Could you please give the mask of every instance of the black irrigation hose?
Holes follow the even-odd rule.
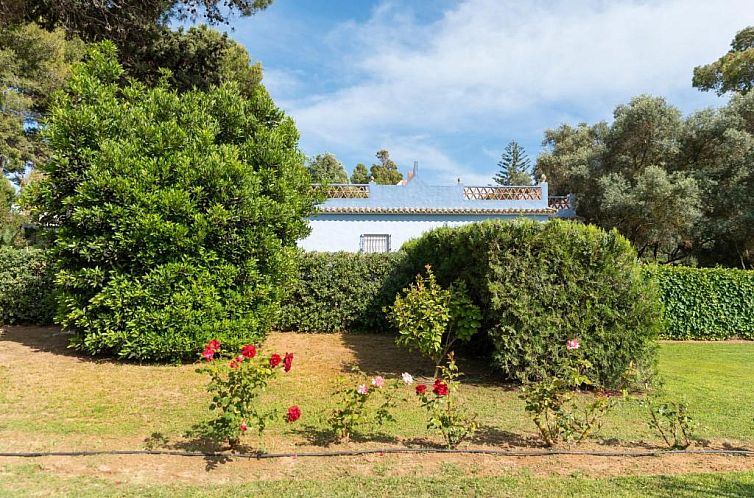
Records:
[[[77,451],[26,452],[0,452],[0,457],[16,457],[27,458],[61,456],[139,455],[158,455],[211,458],[230,458],[267,459],[309,457],[328,457],[397,454],[441,453],[452,454],[477,454],[514,457],[579,456],[616,457],[653,457],[667,455],[685,454],[690,455],[720,455],[749,457],[754,456],[754,450],[740,450],[734,449],[724,450],[654,450],[629,452],[560,450],[526,451],[516,451],[485,449],[452,449],[430,448],[386,448],[382,449],[358,450],[350,450],[322,452],[280,453],[227,453],[160,450],[123,450]]]

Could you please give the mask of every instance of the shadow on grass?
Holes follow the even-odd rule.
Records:
[[[56,355],[74,358],[84,362],[100,364],[106,364],[111,363],[126,364],[163,365],[167,362],[141,362],[104,355],[89,355],[69,347],[70,341],[74,336],[74,332],[66,332],[55,326],[0,326],[0,342],[14,342],[29,348],[34,352],[44,352]],[[187,361],[183,363],[191,363]]]
[[[539,437],[527,436],[507,431],[488,425],[482,425],[469,440],[469,442],[480,445],[486,445],[499,447],[504,446],[522,448],[544,448],[545,446],[543,442]]]
[[[352,365],[369,375],[382,375],[388,377],[398,377],[404,372],[408,372],[417,378],[432,378],[434,374],[434,367],[431,361],[414,352],[409,351],[396,345],[394,336],[385,334],[369,334],[347,333],[342,335],[344,346],[351,350],[355,358],[354,363],[343,365],[342,371],[350,373]],[[460,379],[463,384],[485,386],[499,386],[503,388],[512,388],[509,384],[501,381],[498,375],[490,370],[487,358],[478,358],[458,352],[458,367],[465,375]]]
[[[334,430],[312,425],[307,425],[293,431],[304,438],[305,442],[299,443],[299,445],[310,445],[328,448],[332,446],[336,446],[342,442],[337,439]],[[379,432],[357,432],[351,435],[349,441],[356,443],[364,443],[369,442],[373,443],[394,444],[398,444],[399,440],[395,437],[385,433]]]
[[[249,445],[241,443],[232,448],[226,443],[221,443],[205,435],[202,424],[198,424],[192,427],[186,434],[186,440],[172,442],[160,432],[154,432],[144,440],[145,449],[150,450],[163,449],[168,450],[206,453],[203,458],[205,462],[205,471],[211,471],[221,465],[232,461],[235,453],[256,454],[264,453],[258,449]]]

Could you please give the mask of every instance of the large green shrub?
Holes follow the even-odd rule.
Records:
[[[391,328],[381,308],[394,300],[395,292],[385,294],[383,290],[402,257],[401,253],[368,254],[343,252],[331,253],[301,252],[299,256],[299,278],[292,293],[285,300],[276,326],[281,330],[310,332],[363,331],[380,332]]]
[[[90,354],[106,353],[128,358],[158,360],[193,356],[212,337],[232,349],[260,338],[269,328],[280,301],[295,274],[295,241],[308,233],[306,220],[314,201],[297,143],[299,137],[293,122],[276,107],[263,87],[257,85],[248,99],[235,84],[179,94],[163,82],[153,89],[134,82],[124,85],[113,45],[105,43],[92,50],[86,63],[76,68],[65,93],[56,98],[46,133],[53,155],[45,168],[46,179],[36,187],[37,217],[58,226],[53,252],[61,270],[57,276],[61,292],[58,320],[65,328],[75,330],[74,346]]]
[[[406,256],[403,267],[404,280],[430,263],[441,285],[447,285],[459,279],[466,283],[470,296],[483,312],[482,329],[486,331],[493,345],[493,362],[507,377],[521,379],[542,377],[555,371],[564,360],[564,345],[568,339],[576,337],[585,345],[585,357],[592,364],[595,383],[607,386],[616,386],[631,363],[639,369],[651,366],[654,356],[654,340],[661,326],[661,307],[653,281],[643,278],[634,250],[628,241],[614,230],[608,232],[592,226],[557,220],[541,223],[525,220],[510,222],[492,221],[455,228],[442,228],[431,231],[405,246]]]
[[[754,339],[754,271],[723,268],[696,268],[676,266],[647,266],[646,271],[647,276],[657,280],[664,309],[667,326],[664,337],[671,339],[683,340],[687,339],[718,340],[733,338]]]
[[[54,274],[46,253],[42,250],[33,248],[16,248],[0,246],[0,324],[16,324],[20,323],[44,325],[52,323],[52,319],[54,311],[53,281]]]

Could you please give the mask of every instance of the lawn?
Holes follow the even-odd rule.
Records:
[[[726,496],[752,494],[754,459],[741,457],[672,455],[650,458],[615,458],[577,456],[513,458],[482,455],[379,455],[319,460],[300,458],[258,461],[235,458],[225,461],[198,458],[155,456],[46,457],[30,461],[10,458],[0,460],[0,490],[32,491],[43,481],[61,494],[130,494],[202,494],[210,490],[222,494],[354,494],[362,490],[378,496],[397,486],[406,494],[503,495],[513,489],[518,496],[594,494],[606,489],[614,496],[638,496],[677,485],[688,496],[708,496],[710,489],[728,490]],[[65,348],[66,338],[54,329],[10,327],[0,337],[0,451],[104,449],[213,449],[200,439],[185,436],[192,426],[206,417],[205,379],[191,365],[169,366],[142,365],[82,358]],[[271,453],[437,445],[441,439],[425,430],[424,414],[408,391],[397,423],[364,430],[349,443],[333,444],[325,421],[331,402],[329,395],[340,381],[357,382],[350,370],[355,365],[368,374],[397,375],[406,370],[418,376],[431,374],[431,367],[392,345],[389,336],[272,334],[264,350],[297,353],[293,370],[275,380],[265,401],[280,408],[297,403],[305,415],[294,425],[276,421],[261,440],[253,436],[245,438],[249,450],[263,449]],[[660,347],[660,374],[671,397],[685,400],[698,424],[696,448],[754,448],[754,362],[754,343],[663,343]],[[463,388],[467,406],[478,413],[481,430],[465,447],[540,450],[539,440],[514,387],[498,383],[481,364],[466,360],[461,366],[467,373]],[[584,449],[631,450],[660,447],[660,440],[647,427],[645,409],[633,400],[619,404]],[[264,483],[249,482],[250,475]],[[172,482],[170,488],[156,486]]]

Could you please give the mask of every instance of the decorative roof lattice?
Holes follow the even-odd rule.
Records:
[[[349,207],[340,206],[334,207],[320,206],[317,211],[324,214],[335,213],[368,214],[554,214],[555,208],[495,208],[473,207],[440,208],[436,207]]]
[[[464,188],[464,199],[469,200],[540,200],[542,195],[542,191],[540,187],[536,186],[501,186],[497,187],[489,186],[470,186]]]
[[[548,199],[548,206],[557,210],[558,211],[570,209],[572,208],[571,203],[570,196],[550,196]]]
[[[334,199],[362,199],[369,198],[369,185],[365,184],[333,184],[324,186],[315,184],[312,188],[319,189],[323,189],[327,198]]]

